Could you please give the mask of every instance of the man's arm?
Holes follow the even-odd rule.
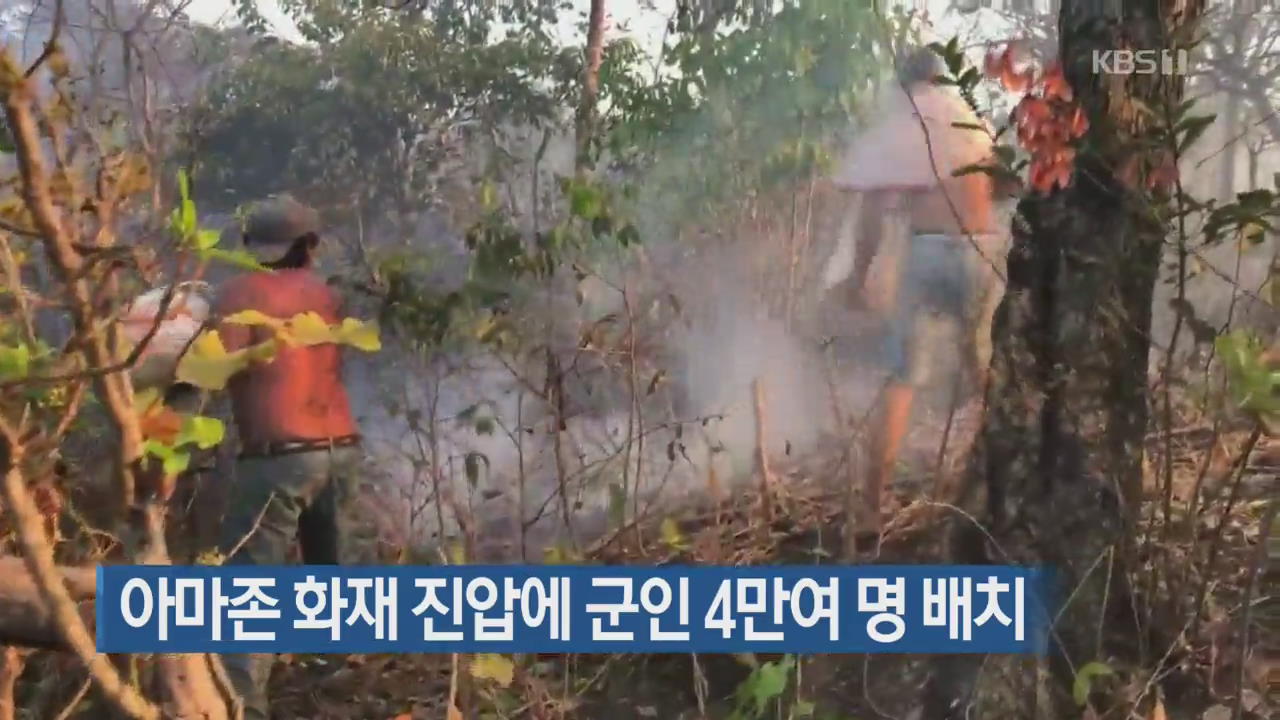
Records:
[[[882,239],[884,214],[889,210],[888,194],[883,191],[869,191],[864,193],[858,219],[857,245],[852,280],[852,289],[860,294],[865,285],[866,278],[873,260],[878,253]]]

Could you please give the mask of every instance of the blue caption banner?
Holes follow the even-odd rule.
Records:
[[[106,653],[267,652],[294,653],[665,653],[781,652],[798,653],[1041,653],[1044,647],[1050,577],[1045,570],[1000,566],[767,566],[753,567],[505,566],[269,567],[242,566],[101,566],[97,576],[97,650]]]

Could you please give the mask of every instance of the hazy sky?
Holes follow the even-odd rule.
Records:
[[[619,27],[633,35],[643,45],[655,49],[660,42],[667,18],[671,16],[677,0],[615,0],[606,6],[613,30]],[[994,19],[982,11],[972,16],[962,17],[953,12],[948,12],[949,0],[900,0],[905,4],[927,8],[937,36],[944,38],[956,33],[972,32],[976,25],[995,33],[1000,22],[989,22]],[[186,11],[196,21],[213,24],[222,21],[235,22],[232,0],[193,0]],[[257,0],[257,5],[265,17],[274,24],[278,32],[284,37],[296,37],[296,30],[289,18],[280,10],[277,0]],[[575,31],[580,17],[565,17],[561,30],[568,40]],[[589,0],[574,0],[583,15],[589,5]]]
[[[626,30],[636,34],[643,43],[659,43],[666,19],[675,7],[675,0],[620,0],[609,4],[608,12],[613,24],[621,24]],[[187,10],[190,17],[199,22],[213,24],[223,21],[235,22],[235,14],[231,0],[193,0]],[[296,37],[296,29],[291,21],[280,9],[277,0],[256,0],[260,10],[283,37]],[[564,19],[562,32],[573,33],[579,17],[569,17]],[[590,0],[574,0],[584,14]]]
[[[194,0],[187,8],[188,15],[194,20],[201,23],[214,24],[224,21],[235,21],[235,14],[231,0]],[[296,30],[290,20],[280,9],[276,0],[257,0],[257,5],[265,17],[274,24],[282,35],[296,35]]]

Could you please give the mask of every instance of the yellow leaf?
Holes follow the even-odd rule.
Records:
[[[284,339],[292,345],[299,345],[308,346],[334,342],[335,338],[333,330],[321,316],[313,311],[294,316],[290,322]]]
[[[346,344],[366,352],[378,352],[381,348],[379,331],[376,325],[360,321],[353,318],[345,318],[342,323],[337,333],[339,340]]]
[[[250,360],[263,363],[268,363],[275,359],[279,346],[278,342],[274,340],[270,340],[248,347],[241,351],[245,353]]]
[[[278,330],[285,325],[284,321],[279,319],[268,316],[261,312],[256,310],[246,310],[227,316],[223,321],[230,324],[234,324],[252,326],[267,326]]]
[[[217,331],[205,331],[193,342],[178,364],[176,375],[178,381],[187,383],[206,390],[222,390],[230,378],[248,365],[251,360],[249,349],[228,353]]]
[[[511,660],[501,655],[493,654],[480,654],[475,656],[470,665],[470,673],[474,678],[493,680],[502,687],[506,687],[511,684],[514,674],[514,665]]]

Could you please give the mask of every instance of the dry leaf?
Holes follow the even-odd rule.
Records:
[[[1207,709],[1202,716],[1202,720],[1229,720],[1232,716],[1232,712],[1230,708],[1224,705],[1216,705]]]
[[[462,713],[458,709],[455,705],[450,704],[447,711],[447,720],[464,720]]]
[[[139,430],[145,439],[152,439],[164,444],[173,444],[182,430],[183,418],[170,408],[163,406],[151,406],[139,419]]]
[[[1150,720],[1167,720],[1167,716],[1162,702],[1158,699],[1157,699],[1151,713]]]
[[[496,654],[480,654],[475,656],[470,665],[470,674],[477,679],[487,679],[495,681],[502,687],[510,686],[514,676],[514,665],[512,661],[504,656]]]

